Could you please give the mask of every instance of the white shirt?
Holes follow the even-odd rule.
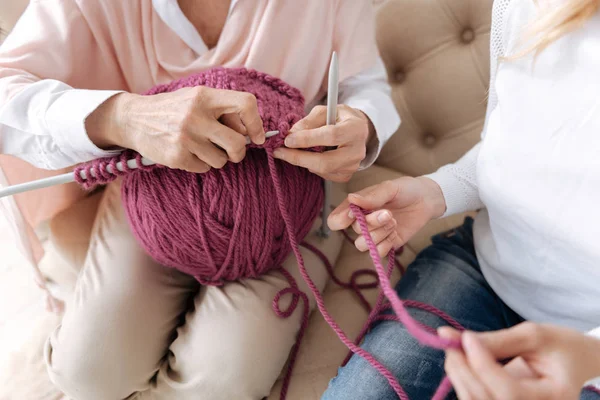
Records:
[[[34,83],[7,102],[0,109],[0,131],[2,135],[0,142],[0,153],[14,155],[37,167],[45,169],[58,169],[97,158],[114,155],[116,151],[106,151],[99,148],[89,139],[85,129],[85,119],[99,106],[118,91],[103,91],[75,89],[64,83],[54,80],[43,80]],[[376,137],[368,143],[366,157],[361,164],[361,168],[366,168],[374,162],[384,144],[398,128],[400,120],[390,95],[390,90],[383,62],[379,59],[374,67],[339,83],[339,103],[361,110],[369,117],[376,130]],[[154,9],[161,19],[199,56],[209,50],[199,34],[180,9],[178,3],[172,0],[152,0]],[[231,0],[230,13],[239,1]],[[307,104],[307,112],[316,104]],[[23,110],[30,110],[26,114]]]
[[[514,61],[498,61],[499,56],[515,54],[527,44],[523,32],[539,12],[533,0],[495,0],[492,28],[492,77],[488,110],[482,141],[456,164],[446,166],[430,176],[441,186],[447,205],[446,215],[486,207],[477,215],[474,227],[475,249],[485,278],[504,302],[527,320],[557,324],[588,332],[600,324],[600,155],[600,14],[596,14],[580,29],[563,37],[539,54],[535,62],[533,54]]]

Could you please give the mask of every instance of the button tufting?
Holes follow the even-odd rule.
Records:
[[[475,34],[473,30],[469,28],[468,28],[464,30],[461,35],[461,40],[465,43],[470,43],[474,40],[475,36]]]
[[[424,144],[428,147],[432,147],[434,146],[436,142],[436,138],[435,136],[431,134],[428,134],[424,136]]]

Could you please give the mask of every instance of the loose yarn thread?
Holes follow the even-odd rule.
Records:
[[[320,313],[351,352],[364,358],[385,377],[400,399],[409,400],[406,394],[391,372],[372,355],[358,346],[371,323],[389,317],[380,315],[386,297],[398,319],[421,344],[439,349],[460,348],[460,343],[443,339],[413,320],[391,286],[389,278],[397,262],[393,251],[389,252],[387,269],[383,267],[367,228],[364,213],[355,206],[351,206],[365,236],[382,290],[364,328],[355,340],[350,340],[326,309],[322,296],[306,270],[299,248],[301,239],[307,234],[319,210],[323,198],[322,181],[305,170],[275,161],[273,154],[275,148],[283,146],[284,135],[303,114],[303,99],[300,92],[278,79],[252,70],[217,68],[191,77],[154,88],[145,94],[156,94],[184,87],[203,85],[211,87],[248,91],[256,95],[260,113],[266,129],[282,131],[283,135],[268,139],[264,146],[251,145],[245,160],[239,164],[228,164],[224,169],[197,175],[156,165],[143,167],[139,153],[125,152],[119,156],[82,165],[75,170],[76,180],[86,189],[123,177],[122,194],[128,218],[137,239],[151,256],[164,265],[174,267],[195,277],[203,284],[220,285],[227,281],[257,277],[271,269],[278,269],[291,285],[277,293],[272,304],[275,313],[282,318],[289,317],[301,302],[304,308],[297,341],[291,351],[289,367],[284,379],[281,398],[285,400],[297,354],[308,322],[308,297],[299,288],[293,277],[280,266],[291,248],[297,260],[300,272],[313,295]],[[374,287],[377,283],[357,284],[359,273],[346,286],[358,293],[363,289]],[[132,157],[136,158],[139,169],[131,170],[124,161],[124,171],[117,171],[116,164]],[[452,387],[446,378],[433,399],[442,399]],[[293,296],[287,309],[281,309],[279,302],[287,294]],[[253,246],[241,246],[236,240],[257,241]],[[215,247],[215,238],[228,245]],[[425,306],[412,302],[405,305],[420,308]],[[429,309],[448,320],[440,310]],[[275,199],[277,214],[269,201]],[[368,306],[368,301],[359,295],[362,304]],[[251,190],[258,195],[245,197]],[[240,204],[234,204],[231,199],[242,200]],[[281,229],[277,228],[279,217],[282,221]],[[80,179],[83,170],[87,179]],[[375,277],[372,271],[363,273]],[[258,193],[268,197],[260,199]],[[109,165],[114,173],[108,172]]]

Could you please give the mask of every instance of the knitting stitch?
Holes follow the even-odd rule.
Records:
[[[296,344],[291,352],[289,367],[284,379],[281,398],[285,398],[295,360],[308,320],[308,297],[298,287],[294,278],[280,266],[291,250],[295,254],[301,275],[309,287],[324,318],[351,352],[363,357],[384,376],[402,400],[407,400],[406,394],[391,372],[369,353],[358,346],[368,326],[355,341],[350,340],[327,311],[322,296],[306,270],[299,248],[300,242],[309,231],[323,203],[322,179],[308,171],[277,160],[273,156],[274,149],[283,146],[283,141],[291,126],[303,116],[304,100],[299,91],[276,78],[252,70],[216,68],[151,89],[147,95],[169,92],[185,87],[202,85],[215,88],[249,92],[255,95],[265,130],[279,130],[282,134],[266,140],[264,146],[250,145],[244,160],[239,164],[228,163],[223,169],[197,174],[156,165],[143,167],[140,154],[128,151],[119,156],[82,165],[75,170],[76,180],[87,189],[122,177],[122,198],[129,223],[135,236],[145,250],[160,263],[192,275],[203,284],[220,285],[228,281],[257,277],[273,269],[278,269],[291,285],[276,294],[272,306],[277,315],[284,318],[290,316],[301,301],[304,307],[301,327]],[[391,286],[389,277],[396,262],[394,250],[389,253],[387,271],[381,264],[375,245],[369,235],[363,211],[352,205],[375,263],[377,282],[359,285],[354,279],[346,286],[358,292],[380,282],[382,289],[367,324],[383,318],[379,312],[383,309],[385,295],[399,319],[422,344],[440,349],[461,347],[459,343],[442,339],[411,318]],[[135,157],[139,168],[133,169],[117,170],[116,163]],[[283,311],[278,302],[286,293],[292,296],[292,303]],[[435,398],[440,399],[451,388],[445,379]],[[430,307],[429,311],[445,317],[441,311]],[[426,305],[410,304],[414,307],[427,309]],[[108,172],[109,165],[115,173]],[[81,171],[87,179],[81,179]]]

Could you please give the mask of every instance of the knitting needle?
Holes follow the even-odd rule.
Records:
[[[339,84],[339,67],[337,54],[334,50],[330,64],[328,80],[327,114],[326,123],[328,125],[335,125],[337,117],[338,88]],[[327,220],[330,213],[331,182],[325,179],[324,184],[324,202],[322,212],[322,220],[320,232],[320,236],[324,238],[328,238],[331,232],[327,224]]]
[[[76,177],[72,171],[61,175],[55,176],[34,181],[10,186],[0,189],[0,198],[10,196],[21,193],[59,185],[74,182]],[[129,169],[134,169],[138,168],[137,163],[135,159],[131,159],[126,162]],[[156,163],[147,158],[143,157],[141,161],[144,166],[154,165]],[[279,131],[269,131],[265,133],[266,138],[269,138],[279,134]],[[116,165],[119,172],[124,170],[122,162],[118,162]],[[114,173],[112,168],[110,165],[106,167],[109,173]],[[85,171],[81,171],[81,178],[85,180],[86,178]],[[246,137],[247,144],[251,143],[250,138]],[[91,173],[94,178],[96,176],[92,168]]]

